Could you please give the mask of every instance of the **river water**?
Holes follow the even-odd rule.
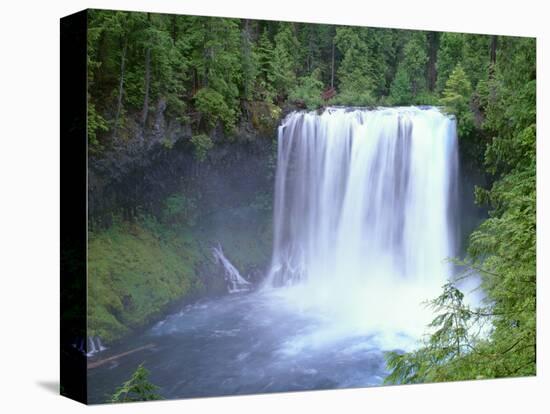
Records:
[[[161,388],[160,393],[166,398],[198,397],[373,386],[381,384],[386,373],[382,351],[385,339],[374,334],[348,332],[343,336],[341,327],[329,318],[297,309],[284,289],[228,295],[222,298],[198,302],[184,307],[180,311],[169,316],[144,333],[100,354],[104,358],[151,344],[151,348],[136,352],[88,371],[89,398],[91,403],[105,402],[116,387],[129,378],[141,362],[151,373],[150,380]],[[403,344],[410,340],[403,337]]]

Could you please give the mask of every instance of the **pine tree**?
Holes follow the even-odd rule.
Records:
[[[472,132],[474,125],[473,113],[470,108],[470,102],[472,91],[471,85],[469,80],[461,65],[459,63],[453,71],[447,81],[440,103],[444,106],[445,110],[457,116],[458,123],[457,128],[460,137],[465,137]]]
[[[116,390],[108,402],[113,403],[135,402],[140,401],[160,400],[164,398],[157,392],[159,388],[149,381],[149,371],[140,364],[129,380],[125,382],[119,387]]]
[[[480,276],[486,299],[479,308],[471,309],[461,301],[448,301],[453,297],[461,299],[454,286],[448,284],[440,297],[433,302],[446,305],[435,309],[439,313],[431,326],[437,328],[419,350],[402,354],[391,352],[386,355],[388,364],[392,372],[385,381],[392,383],[411,383],[533,375],[536,373],[536,108],[536,64],[534,39],[509,38],[500,40],[493,77],[488,86],[486,118],[482,128],[494,137],[486,147],[484,163],[487,170],[496,179],[488,189],[476,188],[476,202],[487,205],[491,209],[489,217],[471,235],[466,259],[456,262],[466,270],[458,277]],[[459,64],[448,79],[443,99],[456,108],[464,107],[472,90],[465,71]],[[449,353],[454,348],[448,340],[453,338],[460,339],[462,351]],[[486,336],[478,335],[485,328]]]
[[[351,105],[366,106],[374,104],[374,100],[372,95],[374,87],[373,82],[369,75],[372,70],[369,60],[369,54],[368,45],[365,39],[366,32],[363,28],[347,27],[341,27],[336,30],[335,44],[343,57],[338,69],[339,87],[339,93],[337,99],[338,104]]]
[[[254,51],[258,64],[258,72],[255,91],[254,93],[255,99],[266,101],[272,101],[275,94],[273,86],[271,82],[274,76],[273,58],[274,52],[274,47],[271,41],[270,41],[267,29],[264,29],[257,42],[254,47]]]
[[[425,93],[427,89],[426,76],[426,66],[428,59],[426,48],[427,46],[426,35],[421,32],[414,34],[406,44],[403,51],[403,58],[398,66],[396,76],[392,84],[390,91],[390,97],[393,104],[401,104],[428,103],[426,102],[421,102],[420,96]]]
[[[445,32],[441,34],[437,60],[437,91],[442,92],[449,77],[453,70],[463,59],[464,39],[464,34]]]
[[[272,70],[270,74],[269,81],[277,93],[279,100],[285,100],[290,90],[296,82],[298,62],[297,57],[300,47],[298,40],[293,31],[291,24],[285,23],[280,25],[279,31],[277,33],[274,40],[274,46],[272,58]]]

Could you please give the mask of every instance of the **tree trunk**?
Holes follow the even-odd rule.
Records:
[[[118,94],[117,107],[115,116],[115,120],[113,130],[113,137],[116,138],[117,130],[121,111],[122,107],[122,99],[124,91],[124,82],[125,64],[127,49],[127,37],[124,38],[121,57],[120,70],[119,90]]]
[[[494,76],[494,69],[496,62],[497,54],[498,40],[498,36],[494,34],[491,38],[490,53],[490,62],[489,73],[489,77],[491,80]]]
[[[144,98],[144,102],[142,116],[142,125],[145,125],[147,120],[149,109],[149,100],[150,78],[150,61],[151,49],[150,44],[146,47],[145,60],[145,83]],[[150,27],[151,21],[151,17],[150,13],[147,13],[147,19]]]
[[[142,124],[145,125],[147,119],[149,108],[149,99],[150,77],[150,49],[149,46],[146,50],[145,61],[145,85],[144,102],[142,116]]]
[[[334,79],[335,53],[335,46],[334,37],[332,40],[331,59],[331,88],[335,87],[334,86]]]
[[[496,62],[496,55],[498,43],[498,37],[497,35],[493,35],[491,39],[491,49],[490,60],[492,64],[495,64]]]
[[[253,80],[250,78],[251,56],[251,46],[250,23],[250,19],[244,19],[244,23],[243,28],[241,34],[242,40],[241,44],[244,67],[244,72],[243,91],[245,100],[248,100],[250,91],[250,86]]]
[[[174,43],[175,45],[178,36],[177,15],[172,15],[171,24],[171,36]]]
[[[428,38],[428,62],[427,73],[428,87],[429,91],[433,92],[435,88],[437,79],[437,54],[439,47],[439,32],[429,32],[427,36]]]

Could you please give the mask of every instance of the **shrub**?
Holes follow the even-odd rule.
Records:
[[[214,144],[209,136],[205,134],[198,134],[191,137],[191,143],[193,144],[195,156],[200,163],[205,160],[209,150],[212,149]]]
[[[322,106],[323,102],[321,96],[323,87],[323,83],[319,79],[320,71],[317,69],[308,76],[300,77],[296,86],[291,91],[288,98],[292,101],[301,101],[310,109],[315,109]]]
[[[173,194],[166,199],[165,203],[165,207],[163,210],[163,220],[167,223],[171,224],[175,223],[186,224],[192,226],[196,223],[197,217],[197,209],[196,200],[181,194]]]
[[[196,109],[200,112],[208,128],[212,129],[220,122],[222,122],[225,130],[230,131],[234,128],[236,120],[236,114],[232,106],[227,103],[224,98],[223,95],[210,88],[206,87],[199,90],[194,97]]]
[[[471,84],[461,65],[459,63],[453,71],[448,79],[440,102],[444,107],[446,111],[456,115],[458,122],[457,127],[459,135],[463,137],[469,135],[474,128],[474,117],[470,107],[470,98],[472,91]]]
[[[164,398],[156,392],[160,388],[149,381],[149,371],[140,364],[129,380],[125,382],[119,387],[117,389],[108,402],[114,403],[143,401],[160,400]]]

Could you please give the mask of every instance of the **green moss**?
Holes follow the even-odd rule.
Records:
[[[223,212],[217,216],[213,216],[210,224],[202,227],[201,234],[196,235],[210,246],[220,243],[227,257],[239,271],[245,275],[254,270],[263,270],[270,260],[272,248],[272,211],[258,211],[254,208],[248,207]],[[223,220],[223,226],[219,225]]]
[[[112,341],[151,321],[165,310],[169,304],[200,288],[201,283],[195,273],[195,267],[198,263],[200,255],[197,244],[186,229],[179,232],[155,232],[144,224],[117,223],[108,230],[90,234],[88,248],[88,326],[90,335],[98,335],[108,342]]]
[[[270,137],[276,129],[282,115],[282,111],[280,107],[269,102],[256,101],[248,104],[246,106],[251,116],[251,121],[254,128],[262,134]]]
[[[194,148],[195,157],[199,162],[203,162],[205,160],[208,153],[214,146],[212,139],[208,135],[204,134],[200,134],[198,135],[193,135],[191,138],[191,143],[193,144]]]

